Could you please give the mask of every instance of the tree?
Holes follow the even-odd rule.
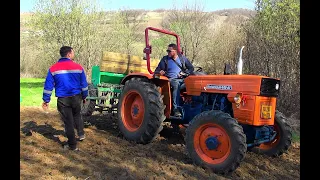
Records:
[[[300,2],[296,0],[260,0],[256,2],[257,14],[248,25],[243,28],[247,35],[247,50],[248,71],[255,74],[259,74],[279,78],[281,81],[281,85],[280,98],[277,106],[286,114],[296,113],[299,117],[300,103]]]
[[[236,65],[238,61],[239,57],[239,52],[241,47],[245,45],[245,34],[239,30],[239,25],[234,25],[230,23],[223,22],[219,27],[214,30],[211,30],[212,33],[208,33],[207,40],[205,43],[206,48],[205,48],[207,56],[204,56],[201,62],[206,72],[213,74],[223,74],[225,64],[229,64],[232,68],[233,73],[236,73]],[[232,16],[228,16],[225,21],[239,21],[241,22],[239,18]],[[244,70],[246,67],[244,65]]]
[[[65,45],[73,47],[75,50],[76,55],[75,60],[84,66],[88,72],[93,64],[97,62],[101,57],[101,50],[103,47],[104,41],[103,37],[107,36],[99,31],[101,29],[96,22],[102,18],[103,18],[103,14],[99,12],[95,2],[87,0],[53,0],[49,1],[45,0],[38,0],[36,3],[35,11],[30,24],[36,32],[40,32],[39,43],[41,43],[43,52],[41,56],[42,61],[47,63],[41,64],[47,69],[49,65],[57,61],[59,57],[59,48]]]
[[[161,34],[158,33],[158,36],[152,36],[152,33],[150,33],[149,37],[150,43],[152,46],[152,52],[151,57],[156,59],[160,59],[167,54],[165,50],[167,49],[168,45],[172,43],[176,43],[176,39],[174,36]]]
[[[201,53],[205,51],[202,50],[205,48],[204,43],[206,39],[206,35],[208,32],[208,25],[211,21],[211,15],[207,12],[203,12],[204,6],[200,2],[194,1],[194,5],[190,6],[186,3],[180,11],[175,6],[172,11],[168,16],[162,23],[162,27],[169,30],[173,31],[180,35],[181,39],[181,46],[185,48],[186,52],[186,56],[191,60],[191,63],[197,63],[198,59],[201,59]]]
[[[112,23],[111,21],[112,26],[110,26],[110,32],[109,36],[111,37],[110,41],[108,43],[108,51],[113,51],[121,53],[131,54],[133,53],[135,49],[135,45],[142,42],[142,37],[143,31],[141,31],[141,23],[145,14],[145,12],[144,11],[136,10],[124,9],[126,10],[120,10],[112,15]],[[142,55],[142,50],[140,50],[140,55]]]

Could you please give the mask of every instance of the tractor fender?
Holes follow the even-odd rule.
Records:
[[[165,108],[165,115],[168,119],[170,116],[172,105],[171,98],[170,83],[168,78],[164,76],[158,76],[154,77],[153,74],[141,73],[130,73],[122,79],[121,83],[123,86],[126,82],[127,81],[133,78],[138,78],[148,80],[155,84],[157,86],[160,93],[163,97],[163,103],[166,107]]]
[[[140,73],[130,73],[121,80],[121,84],[124,85],[126,81],[134,77],[145,78],[150,80],[155,79],[167,81],[169,81],[169,79],[168,78],[164,76],[160,76],[159,78],[156,78],[152,75],[154,74]]]

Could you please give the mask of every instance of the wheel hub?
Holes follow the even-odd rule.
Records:
[[[133,105],[132,110],[132,116],[135,117],[138,115],[139,111],[139,107],[137,105]]]
[[[123,116],[123,121],[126,128],[130,131],[136,131],[142,124],[144,116],[144,104],[143,100],[141,96],[138,92],[134,91],[131,91],[126,94],[122,107],[124,109],[122,110]]]
[[[230,150],[230,144],[228,135],[227,135],[223,129],[217,126],[211,126],[207,125],[209,126],[204,126],[201,128],[199,128],[197,132],[198,132],[196,136],[198,136],[199,140],[199,148],[201,152],[205,156],[212,159],[219,159],[227,156]]]
[[[216,150],[220,143],[217,138],[218,137],[214,137],[210,136],[212,137],[207,138],[205,142],[208,149],[211,150]]]
[[[137,121],[137,123],[141,122],[138,120],[141,119],[143,116],[143,110],[141,108],[143,105],[142,99],[138,96],[136,96],[131,106],[131,116],[133,121]]]

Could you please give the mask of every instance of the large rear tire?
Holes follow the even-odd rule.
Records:
[[[214,172],[220,174],[226,174],[235,170],[240,164],[240,163],[244,158],[246,151],[246,137],[241,126],[239,125],[237,121],[228,114],[221,111],[211,110],[213,111],[205,111],[198,115],[191,121],[189,126],[186,131],[186,146],[189,157],[193,160],[194,163],[203,167],[211,169]]]
[[[276,137],[275,138],[272,142],[264,143],[257,147],[252,148],[252,151],[259,154],[263,154],[274,157],[280,156],[282,154],[287,151],[291,144],[292,138],[292,128],[287,124],[285,116],[280,112],[276,110],[275,117],[275,122],[274,129],[277,133]]]
[[[85,102],[84,105],[82,101],[81,105],[81,114],[84,116],[91,116],[95,109],[96,104],[96,100],[86,100],[86,104]],[[96,90],[92,84],[88,84],[88,92],[91,97],[96,97],[98,96],[97,89]]]
[[[124,137],[128,140],[133,141],[137,143],[146,144],[152,142],[163,128],[162,123],[165,119],[164,111],[165,107],[161,96],[158,90],[156,85],[143,79],[139,78],[132,78],[126,82],[123,88],[118,105],[118,122],[119,128]]]

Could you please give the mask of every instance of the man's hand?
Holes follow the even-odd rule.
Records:
[[[49,109],[49,103],[45,102],[43,102],[42,105],[43,110],[46,111]]]
[[[162,75],[166,74],[165,73],[165,71],[161,70],[160,73]]]

